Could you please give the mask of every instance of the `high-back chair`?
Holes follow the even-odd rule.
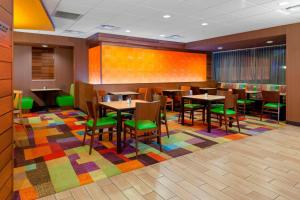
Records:
[[[172,98],[166,96],[166,106],[170,106],[171,107],[171,111],[175,110],[174,109],[174,102]],[[159,88],[153,88],[153,95],[163,95],[161,96],[165,95],[163,93],[163,89],[158,87]]]
[[[98,110],[95,104],[96,103],[92,101],[88,101],[86,102],[87,106],[88,114],[87,120],[85,126],[85,131],[83,140],[82,145],[86,144],[85,143],[86,135],[92,136],[91,137],[89,154],[91,154],[93,144],[94,140],[94,136],[96,135],[96,130],[100,130],[97,133],[102,135],[103,133],[103,129],[108,128],[109,132],[109,137],[110,141],[112,140],[113,128],[116,128],[117,124],[117,121],[114,119],[110,117],[105,117],[99,118],[98,115]]]
[[[245,89],[234,89],[233,88],[232,93],[237,95],[238,99],[237,101],[238,107],[239,109],[243,110],[244,117],[246,115],[246,111],[247,107],[254,103],[256,101],[248,99],[247,98],[247,97]]]
[[[167,115],[166,106],[167,98],[166,96],[158,95],[154,95],[153,98],[154,101],[160,101],[161,114],[160,115],[161,119],[161,123],[165,125],[166,127],[166,131],[169,138],[169,132],[168,128]]]
[[[72,107],[74,106],[75,94],[75,85],[72,83],[70,86],[69,94],[65,94],[57,96],[56,99],[56,103],[58,106],[63,108],[64,107]]]
[[[149,88],[138,88],[138,91],[137,91],[140,95],[140,99],[143,100],[147,101],[148,99],[149,92]]]
[[[205,106],[198,103],[194,103],[190,101],[185,101],[187,102],[183,102],[184,103],[184,107],[179,110],[183,111],[181,110],[183,109],[184,114],[185,112],[189,112],[190,114],[190,118],[192,121],[192,125],[194,125],[194,112],[197,111],[201,111],[202,113],[202,120],[204,123],[205,119]],[[182,98],[183,96],[187,96],[190,95],[190,91],[180,91],[178,98],[179,96],[180,105],[182,105]],[[180,122],[181,116],[181,112],[179,113],[178,122]]]
[[[220,124],[221,127],[222,125],[222,118],[224,118],[225,123],[226,133],[228,132],[227,121],[228,123],[228,118],[230,118],[235,117],[236,119],[239,132],[240,132],[239,120],[238,116],[237,103],[237,95],[232,93],[228,92],[225,97],[224,107],[218,107],[211,109],[211,113],[216,114],[218,117]]]
[[[138,155],[138,141],[141,140],[157,138],[158,142],[160,146],[160,151],[162,151],[161,137],[160,124],[161,124],[160,119],[160,104],[159,100],[154,102],[136,103],[135,118],[134,120],[126,120],[124,123],[124,145],[126,142],[126,136],[128,129],[130,133],[130,134],[134,136],[135,140],[136,156]]]
[[[260,119],[261,121],[262,119],[263,113],[265,112],[273,114],[277,114],[277,122],[279,125],[280,118],[280,114],[281,108],[285,107],[285,105],[286,104],[280,103],[280,95],[279,91],[262,91],[262,95],[263,99],[262,108]]]

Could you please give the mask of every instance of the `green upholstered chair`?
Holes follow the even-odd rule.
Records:
[[[105,96],[100,97],[102,96],[97,96],[97,99],[99,99],[103,101],[103,102],[118,101],[122,100],[122,96],[121,99],[119,96],[113,95],[103,95]],[[109,111],[111,112],[107,112],[106,115],[107,117],[116,118],[117,118],[117,112],[113,111]],[[121,112],[122,119],[123,118],[131,118],[132,116],[132,114],[127,112]],[[98,91],[97,95],[99,93]]]
[[[75,87],[73,83],[72,83],[70,87],[70,90],[69,95],[61,95],[57,96],[56,101],[57,105],[60,107],[73,107],[74,105],[74,101]]]
[[[189,112],[190,114],[190,119],[192,119],[192,125],[194,125],[194,117],[195,111],[201,111],[202,113],[202,118],[203,124],[205,121],[205,106],[201,104],[195,103],[190,101],[186,101],[185,103],[184,101],[184,112]],[[190,91],[181,91],[178,96],[179,101],[181,101],[183,96],[187,96],[190,95]],[[181,117],[181,113],[180,115],[179,113],[178,122],[180,122]],[[182,105],[182,102],[180,102],[180,105]]]
[[[32,97],[26,96],[27,97],[23,97],[22,100],[22,110],[31,110],[33,106],[33,103],[34,101]]]
[[[262,108],[260,119],[261,120],[264,113],[278,114],[277,115],[277,123],[279,124],[280,119],[280,115],[281,109],[282,108],[286,106],[286,104],[282,103],[280,103],[280,92],[278,91],[262,91],[262,95],[263,99]]]
[[[162,151],[161,137],[160,124],[161,126],[160,117],[160,103],[161,102],[158,101],[154,102],[136,103],[136,107],[134,120],[126,120],[124,123],[124,144],[126,144],[126,136],[127,132],[134,136],[135,141],[136,155],[137,157],[138,153],[138,142],[140,139],[143,140],[157,138],[158,142],[160,146],[160,151]]]
[[[233,94],[236,94],[238,98],[237,103],[239,110],[242,110],[245,117],[246,114],[246,111],[248,107],[254,104],[256,102],[253,100],[247,99],[247,97],[245,89],[233,89]]]
[[[219,120],[220,126],[222,126],[222,121],[224,117],[226,132],[228,131],[227,125],[228,119],[229,118],[233,118],[234,116],[237,122],[239,133],[240,131],[239,120],[238,116],[237,107],[237,94],[227,93],[225,97],[224,107],[219,107],[213,108],[211,109],[211,113],[217,115],[217,116]]]
[[[88,101],[85,103],[87,104],[88,114],[83,141],[82,144],[83,146],[85,143],[86,135],[92,136],[91,137],[89,154],[91,154],[95,133],[96,135],[96,130],[100,130],[97,133],[102,135],[103,133],[103,129],[108,128],[109,132],[109,140],[111,141],[113,137],[112,136],[113,132],[113,128],[116,128],[117,124],[117,121],[114,119],[109,117],[105,117],[99,118],[98,115],[99,112],[98,111],[96,108],[96,102]]]
[[[167,97],[162,95],[158,95],[157,94],[153,95],[153,101],[160,101],[161,111],[160,117],[161,119],[161,124],[164,124],[165,125],[168,138],[169,138],[168,119],[167,121],[167,112],[166,108],[167,104]]]

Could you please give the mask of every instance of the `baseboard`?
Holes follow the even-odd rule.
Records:
[[[286,121],[286,123],[292,125],[296,126],[300,126],[300,122],[288,121]]]

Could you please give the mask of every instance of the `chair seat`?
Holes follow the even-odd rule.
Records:
[[[157,128],[157,127],[156,123],[155,123],[150,120],[141,120],[137,122],[137,129],[140,130],[144,130]],[[135,120],[127,120],[123,123],[126,123],[124,124],[132,128],[135,128],[135,122],[136,124]]]
[[[265,107],[272,109],[278,109],[278,105],[280,108],[286,106],[286,104],[280,103],[281,104],[275,103],[268,103],[264,104],[264,108]]]
[[[32,109],[33,105],[33,98],[31,97],[23,97],[22,100],[22,109],[27,110],[28,110]]]
[[[60,95],[62,96],[58,96],[56,99],[56,102],[59,107],[74,106],[74,97],[69,95]]]
[[[238,99],[237,102],[239,104],[250,104],[256,102],[254,100],[244,99]]]
[[[101,118],[98,118],[96,124],[97,127],[106,126],[110,126],[117,125],[117,121],[114,119],[110,117],[105,117]],[[94,120],[92,119],[91,119],[87,121],[86,125],[90,127],[94,126],[93,125]]]
[[[117,116],[117,112],[113,112],[115,111],[111,112],[110,112],[106,114],[106,116],[112,118],[116,118]],[[133,114],[125,112],[121,112],[121,116],[124,117],[129,117]]]
[[[204,107],[200,104],[184,104],[184,108],[192,109],[196,109]]]
[[[224,114],[224,108],[222,107],[218,107],[220,108],[215,108],[211,109],[212,114],[213,113],[220,114]],[[234,115],[237,113],[233,110],[229,109],[226,110],[226,115]]]

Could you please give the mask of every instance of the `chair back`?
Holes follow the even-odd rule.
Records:
[[[140,93],[142,97],[140,98],[143,100],[147,101],[149,92],[149,88],[138,88],[138,93]]]
[[[264,102],[279,103],[280,101],[280,95],[279,91],[262,91],[262,95],[263,99]]]
[[[193,95],[200,95],[201,93],[200,88],[199,87],[191,86],[191,88]]]
[[[103,90],[95,90],[96,96],[98,102],[103,101],[103,97],[104,97],[106,92]]]
[[[245,89],[233,89],[232,92],[233,94],[237,94],[239,100],[240,99],[247,99],[246,94],[246,93]]]
[[[160,101],[160,104],[162,112],[164,112],[165,114],[166,111],[167,97],[162,95],[154,95],[153,97],[153,101]]]
[[[211,89],[207,91],[208,95],[217,95],[217,89]]]
[[[94,125],[96,123],[97,115],[96,107],[93,101],[86,101],[87,108],[88,114],[88,120],[91,119],[95,120],[94,121]]]
[[[232,109],[237,110],[237,94],[233,94],[229,92],[225,95],[224,109],[226,110],[227,109]]]
[[[70,86],[70,91],[69,92],[70,96],[75,97],[75,86],[73,82]]]
[[[22,100],[23,92],[20,90],[14,90],[13,93],[13,103],[14,109],[22,109]]]
[[[230,92],[227,90],[219,90],[218,88],[217,93],[217,95],[224,96],[228,95],[226,94]]]
[[[191,86],[180,86],[180,89],[184,91],[190,91],[191,90]]]
[[[136,121],[143,120],[148,120],[155,121],[158,125],[159,120],[160,110],[160,101],[156,101],[154,102],[137,102],[136,104],[136,108],[135,115]]]

